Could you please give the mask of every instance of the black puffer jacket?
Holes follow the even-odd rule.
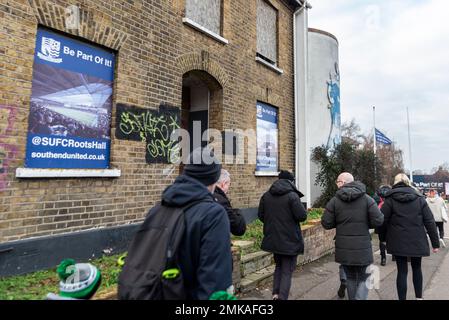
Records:
[[[296,255],[304,253],[304,243],[299,223],[307,219],[307,212],[299,199],[304,195],[298,191],[292,182],[285,179],[281,179],[274,182],[269,191],[264,194],[260,201],[258,215],[259,219],[264,223],[264,236],[261,247],[265,251],[285,255]]]
[[[383,216],[378,208],[376,203],[371,197],[367,195],[365,185],[360,182],[352,182],[345,185],[337,191],[336,195],[328,202],[321,223],[325,229],[331,229],[336,228],[336,244],[335,261],[343,265],[354,266],[365,266],[370,265],[373,261],[373,257],[371,239],[369,229],[381,226],[383,222]]]
[[[426,229],[431,240],[433,248],[439,248],[439,239],[433,215],[425,200],[424,196],[412,188],[402,183],[398,183],[386,196],[385,201],[381,209],[385,217],[383,228],[386,233],[387,243],[387,252],[393,255],[409,257],[421,257],[430,255],[430,251],[426,234]]]
[[[233,235],[237,236],[241,236],[245,233],[246,229],[246,223],[244,218],[241,214],[239,209],[233,209],[229,200],[226,194],[217,186],[214,192],[214,197],[217,202],[224,207],[228,215],[229,220],[230,224],[230,230]]]

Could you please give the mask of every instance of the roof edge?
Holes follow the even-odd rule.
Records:
[[[308,32],[312,32],[322,34],[330,37],[334,39],[337,43],[338,45],[339,43],[339,42],[336,36],[326,31],[314,28],[308,28]]]
[[[298,9],[302,6],[303,6],[303,2],[306,0],[285,0],[285,1],[292,9],[296,11]]]

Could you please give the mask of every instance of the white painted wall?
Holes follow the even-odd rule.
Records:
[[[335,64],[339,62],[338,49],[338,42],[332,35],[320,33],[310,28],[308,35],[308,79],[306,117],[307,120],[306,129],[308,133],[307,147],[310,151],[317,146],[326,145],[330,134],[331,124],[330,102],[328,96],[328,83],[332,74],[333,81],[336,81],[336,75]],[[322,191],[321,187],[315,184],[315,180],[318,169],[316,165],[309,160],[310,164],[310,176],[309,187],[311,204],[318,198]],[[341,138],[341,133],[338,129],[333,131],[332,136],[336,135]]]

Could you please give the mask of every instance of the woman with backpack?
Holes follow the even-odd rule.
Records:
[[[434,253],[438,252],[439,242],[435,221],[431,211],[423,195],[413,188],[409,179],[404,173],[396,175],[392,189],[386,194],[384,203],[381,210],[384,215],[384,222],[383,229],[386,233],[386,238],[387,252],[395,256],[397,267],[397,277],[396,282],[399,300],[406,300],[407,288],[408,258],[410,259],[412,268],[415,294],[417,300],[422,300],[422,292],[423,280],[421,266],[422,257],[429,256],[430,252],[426,231],[430,238]]]

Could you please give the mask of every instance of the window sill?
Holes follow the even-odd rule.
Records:
[[[263,59],[257,56],[256,56],[255,60],[260,63],[276,72],[276,73],[281,74],[283,74],[284,71],[282,69],[278,68],[272,64],[271,64]]]
[[[85,177],[108,177],[113,178],[121,176],[121,169],[50,169],[28,168],[16,168],[16,178],[68,178],[72,177],[76,178]]]
[[[260,171],[255,171],[254,174],[256,176],[261,176],[274,177],[278,177],[279,173],[279,172]]]
[[[182,20],[184,24],[189,26],[203,33],[224,44],[228,44],[229,42],[228,40],[215,33],[204,27],[200,25],[192,20],[188,18],[183,18]]]

